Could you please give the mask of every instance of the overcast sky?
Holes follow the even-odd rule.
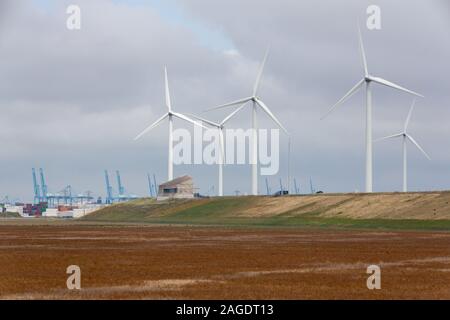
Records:
[[[423,94],[426,98],[418,100],[409,131],[431,156],[430,162],[410,144],[409,149],[409,186],[411,190],[450,189],[450,8],[446,0],[344,1],[178,0],[150,1],[138,0],[1,0],[0,5],[0,106],[1,110],[0,143],[0,201],[6,194],[12,199],[32,200],[31,167],[44,167],[50,192],[58,192],[70,183],[77,194],[89,190],[100,196],[105,194],[103,170],[108,169],[117,191],[113,172],[119,168],[128,193],[148,195],[146,172],[155,173],[160,183],[167,177],[167,122],[136,143],[133,137],[164,113],[163,67],[167,64],[174,110],[181,112],[201,114],[213,120],[221,120],[229,111],[202,114],[205,108],[250,95],[260,62],[268,45],[272,47],[259,94],[291,133],[293,142],[292,171],[302,193],[309,192],[309,177],[313,179],[316,188],[329,192],[364,190],[365,140],[364,91],[358,93],[323,121],[320,117],[362,77],[363,71],[358,49],[357,20],[361,23],[370,72]],[[374,85],[374,138],[400,132],[413,98],[407,94]],[[374,144],[374,191],[401,190],[402,176],[401,140],[393,140]],[[217,166],[175,166],[175,175],[191,174],[200,192],[205,193],[214,185],[217,192]],[[225,192],[230,195],[236,190],[250,192],[250,168],[246,166],[226,166],[225,171]],[[372,3],[381,7],[382,29],[371,31],[365,28],[366,9]],[[81,31],[69,31],[66,27],[66,9],[71,3],[81,7]],[[286,137],[282,135],[282,164],[279,175],[268,178],[272,188],[276,190],[281,177],[286,184]],[[246,109],[230,126],[246,128],[250,125],[250,109]],[[275,127],[264,114],[260,114],[260,126],[266,128]],[[260,193],[265,193],[265,178],[260,177]],[[175,120],[175,128],[187,127],[184,123]]]

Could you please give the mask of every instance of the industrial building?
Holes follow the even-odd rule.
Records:
[[[194,198],[194,186],[192,177],[186,175],[166,182],[160,185],[159,186],[157,200],[177,199],[187,199]]]

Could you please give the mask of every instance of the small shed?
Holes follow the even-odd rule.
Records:
[[[194,198],[194,186],[192,177],[185,175],[186,176],[179,177],[172,180],[159,185],[158,194],[158,200],[175,199],[185,199]]]

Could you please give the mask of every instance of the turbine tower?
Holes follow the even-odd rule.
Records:
[[[252,195],[258,195],[258,140],[257,131],[258,127],[257,122],[257,111],[258,107],[262,109],[288,136],[289,133],[266,105],[258,96],[258,91],[260,84],[266,61],[269,53],[269,49],[267,49],[264,59],[260,67],[253,90],[252,96],[248,97],[215,107],[211,109],[207,110],[208,111],[234,106],[241,105],[241,107],[249,102],[252,102],[252,134],[251,153],[252,175]]]
[[[296,194],[300,194],[300,189],[298,187],[296,179],[294,177],[294,184],[295,192]]]
[[[219,189],[218,196],[223,196],[223,167],[225,155],[224,140],[224,134],[225,124],[235,116],[240,110],[244,108],[246,103],[242,105],[225,118],[222,122],[218,123],[206,119],[189,113],[190,116],[211,126],[216,128],[219,133],[219,155],[218,159],[219,169]]]
[[[270,194],[270,189],[267,177],[266,177],[265,182],[266,184],[267,196],[271,195]]]
[[[408,140],[414,144],[425,156],[427,158],[430,160],[432,159],[429,156],[424,150],[416,141],[412,136],[407,133],[407,129],[411,118],[415,103],[414,100],[411,107],[404,125],[404,128],[402,132],[397,134],[392,135],[379,139],[375,140],[376,142],[388,139],[402,137],[403,162],[403,193],[408,191],[407,168],[407,142]]]
[[[186,116],[180,113],[175,112],[172,110],[171,101],[168,82],[167,68],[165,68],[165,102],[168,112],[148,127],[137,136],[136,136],[134,140],[138,140],[144,135],[155,127],[168,117],[169,121],[169,134],[168,157],[168,181],[173,180],[173,117],[177,118],[205,128],[207,128]]]
[[[371,193],[373,190],[373,168],[372,135],[372,97],[371,84],[376,83],[411,94],[416,96],[423,97],[423,96],[415,92],[402,87],[384,79],[370,75],[368,68],[366,56],[362,39],[361,31],[358,26],[359,36],[359,44],[364,70],[364,77],[342,98],[321,118],[323,119],[337,107],[345,102],[349,98],[352,96],[365,84],[366,90],[366,175],[365,188],[366,192]]]

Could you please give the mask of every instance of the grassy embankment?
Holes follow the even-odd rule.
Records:
[[[384,229],[405,230],[450,230],[450,208],[449,204],[450,193],[390,194],[366,195],[362,194],[309,196],[299,197],[294,196],[278,198],[266,197],[231,197],[196,200],[179,200],[158,202],[150,199],[142,199],[126,203],[118,204],[102,209],[82,219],[88,221],[129,223],[168,224],[197,225],[214,225],[240,227],[303,227],[336,228]]]

